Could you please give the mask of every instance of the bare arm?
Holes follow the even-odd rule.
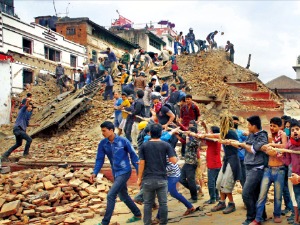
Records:
[[[176,164],[178,160],[177,157],[173,156],[175,157],[170,157],[169,160],[172,164]]]
[[[145,166],[145,160],[141,160],[139,161],[138,178],[137,183],[140,187],[141,186],[142,178]]]

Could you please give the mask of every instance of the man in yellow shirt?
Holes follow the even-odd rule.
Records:
[[[124,68],[122,68],[121,73],[121,80],[120,78],[121,89],[123,92],[123,87],[125,84],[125,79],[127,78],[128,74],[126,73],[126,69]]]
[[[122,130],[124,129],[126,122],[126,118],[127,120],[128,113],[124,112],[122,112],[122,119],[120,124],[118,128],[118,135],[120,136],[122,134]],[[128,107],[130,107],[130,103],[127,97],[127,94],[123,92],[122,95],[122,99],[123,101],[119,107],[119,109],[123,110]]]

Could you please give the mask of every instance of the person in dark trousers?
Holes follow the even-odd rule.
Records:
[[[238,148],[238,155],[240,160],[241,172],[241,177],[240,182],[243,188],[245,182],[246,176],[246,171],[244,163],[245,154],[246,150],[242,148]],[[238,128],[239,122],[239,118],[237,116],[233,116],[234,128],[238,136],[239,142],[241,142],[241,143],[246,141],[247,137],[246,133]]]
[[[108,71],[105,71],[104,74],[105,78],[104,79],[101,83],[105,83],[104,99],[102,100],[107,100],[108,95],[110,96],[110,100],[114,99],[113,98],[113,81],[112,76],[108,74]]]
[[[125,108],[126,111],[130,111],[131,113],[131,117],[127,118],[127,119],[124,130],[126,138],[132,143],[134,143],[135,146],[137,142],[138,133],[136,132],[138,131],[137,127],[139,122],[141,122],[141,119],[140,119],[135,116],[144,117],[145,117],[145,108],[143,100],[144,94],[145,93],[141,90],[138,90],[137,93],[138,100],[137,98],[132,105],[133,105],[133,107]],[[133,135],[133,139],[132,137]]]
[[[29,155],[29,149],[32,142],[32,139],[26,132],[27,127],[35,127],[40,125],[38,124],[29,124],[30,119],[31,119],[33,107],[32,100],[31,98],[27,98],[25,105],[19,110],[17,118],[13,129],[13,133],[15,136],[16,140],[16,144],[9,149],[2,155],[2,159],[3,161],[8,160],[8,158],[13,151],[22,145],[22,139],[26,140],[26,143],[25,148],[23,154],[25,157]]]
[[[176,164],[177,160],[175,152],[169,144],[165,142],[160,140],[161,135],[163,130],[161,124],[153,124],[150,128],[150,133],[151,137],[150,141],[142,144],[139,153],[140,163],[139,161],[138,178],[137,183],[139,186],[143,185],[144,195],[144,216],[143,220],[145,225],[151,225],[152,209],[155,199],[156,194],[159,202],[160,224],[163,225],[167,224],[168,220],[167,191],[168,193],[167,169],[166,171],[167,159],[172,163]]]
[[[197,139],[189,135],[191,133],[197,133],[197,128],[195,127],[191,127],[188,129],[190,130],[186,132],[186,144],[187,146],[184,158],[185,158],[185,163],[182,168],[180,179],[180,183],[186,188],[190,190],[191,197],[188,202],[195,203],[198,201],[196,181],[195,175],[197,167],[198,162],[197,161],[197,151],[200,143]]]
[[[256,213],[256,204],[259,196],[262,178],[263,178],[264,169],[268,164],[268,157],[266,153],[262,150],[262,146],[268,144],[268,135],[266,131],[262,130],[261,121],[259,116],[255,115],[247,118],[249,135],[245,143],[237,143],[237,146],[246,150],[246,152],[244,160],[244,164],[246,168],[246,178],[243,189],[242,196],[245,205],[247,210],[246,219],[242,224],[244,225],[248,225],[255,219]],[[264,211],[263,217],[265,220],[266,214]]]
[[[128,223],[137,222],[135,221],[141,220],[141,213],[139,209],[128,194],[127,183],[131,175],[132,170],[130,163],[135,167],[136,171],[138,171],[138,163],[139,159],[129,141],[125,138],[121,137],[114,133],[115,128],[112,122],[106,121],[100,125],[102,133],[104,139],[100,141],[98,146],[96,160],[94,170],[90,178],[90,182],[93,184],[97,175],[100,171],[104,163],[105,156],[107,156],[109,160],[111,165],[114,178],[114,182],[107,195],[106,211],[101,223],[98,223],[98,225],[108,225],[113,214],[115,206],[117,196],[119,196],[120,200],[123,201],[130,210],[134,215],[134,216],[126,221]]]
[[[228,52],[229,50],[229,62],[230,60],[233,64],[234,62],[234,52],[235,54],[234,46],[231,42],[230,44],[230,41],[227,41],[227,45],[225,47],[225,52]]]
[[[93,59],[91,59],[89,65],[88,63],[89,74],[91,82],[95,80],[97,77],[98,79],[97,74],[97,66],[94,62]]]

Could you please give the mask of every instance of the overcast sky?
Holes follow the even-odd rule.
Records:
[[[300,55],[300,1],[157,1],[81,1],[71,0],[67,1],[55,0],[56,13],[65,13],[69,2],[69,17],[88,17],[93,21],[103,26],[109,26],[112,20],[118,18],[117,10],[123,16],[134,22],[136,26],[144,27],[146,23],[155,22],[162,20],[168,20],[176,25],[175,30],[187,33],[189,28],[192,27],[197,39],[205,39],[207,34],[215,30],[224,31],[224,36],[218,34],[215,38],[219,45],[224,45],[228,39],[235,45],[235,63],[244,67],[247,65],[248,53],[252,54],[251,66],[250,69],[255,72],[259,73],[259,77],[262,81],[267,82],[281,75],[286,75],[294,79],[296,78],[296,73],[292,68],[296,63],[297,56]],[[52,0],[33,1],[25,0],[15,0],[15,11],[18,16],[26,22],[34,22],[33,18],[37,16],[50,15],[55,15],[55,13]]]

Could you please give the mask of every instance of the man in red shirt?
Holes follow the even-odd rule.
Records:
[[[185,99],[186,104],[181,107],[180,112],[180,122],[183,126],[188,127],[191,120],[196,120],[194,121],[199,122],[200,120],[200,112],[199,108],[192,100],[192,95],[188,94]]]
[[[222,166],[221,159],[221,143],[207,140],[206,141],[207,146],[206,157],[208,172],[208,188],[210,197],[211,198],[204,203],[209,204],[213,204],[220,199],[218,191],[216,188],[216,183],[219,172]],[[211,133],[220,133],[220,128],[216,126],[212,126],[211,129]]]

